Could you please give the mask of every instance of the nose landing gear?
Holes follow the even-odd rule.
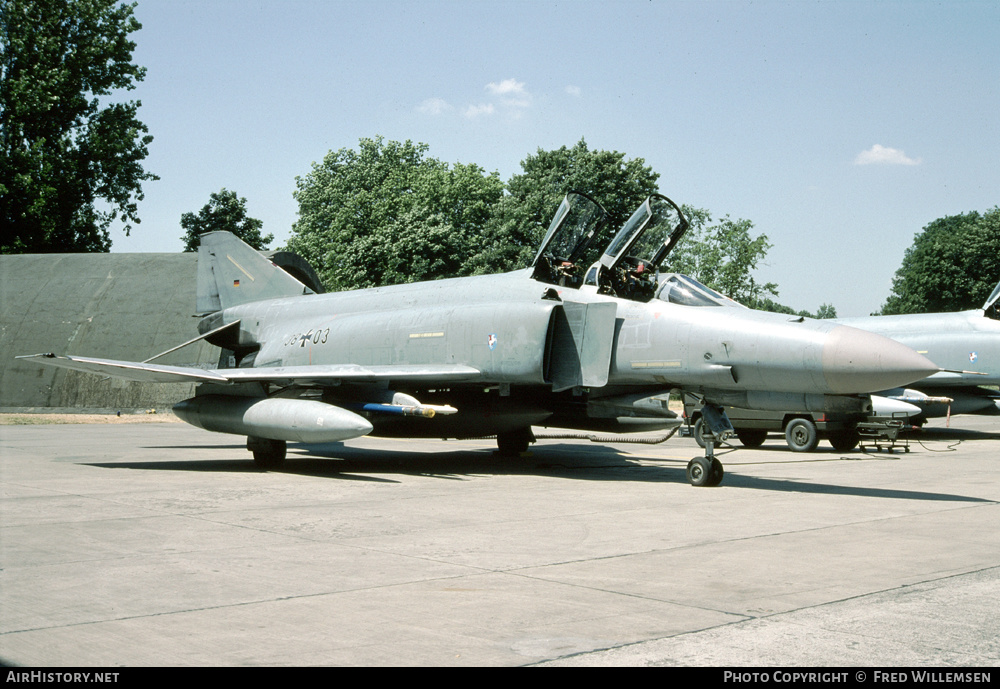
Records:
[[[714,455],[714,445],[734,433],[731,423],[721,407],[705,404],[702,411],[701,431],[706,453],[705,457],[694,457],[688,464],[686,474],[688,482],[693,486],[700,487],[716,487],[722,482],[724,475],[724,469],[722,464]]]

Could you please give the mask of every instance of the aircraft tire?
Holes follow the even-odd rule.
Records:
[[[711,475],[709,485],[710,487],[714,487],[720,485],[724,477],[724,469],[722,463],[717,458],[713,457],[711,461]]]
[[[530,444],[534,439],[530,427],[528,427],[502,433],[497,435],[497,442],[499,454],[506,456],[518,456],[527,451]]]
[[[834,449],[840,452],[846,452],[851,450],[856,447],[860,440],[860,435],[856,429],[845,429],[837,431],[832,431],[829,435],[829,442]]]
[[[815,425],[810,419],[802,418],[794,418],[786,425],[785,436],[787,445],[794,452],[811,452],[816,449],[819,441],[818,432]]]
[[[260,469],[265,470],[280,468],[284,463],[287,449],[287,445],[286,441],[261,438],[250,436],[247,440],[247,449],[251,451],[253,455],[255,465]]]
[[[763,444],[767,437],[767,431],[763,429],[737,429],[736,434],[742,445],[748,448],[758,448]]]
[[[701,457],[694,457],[688,464],[686,474],[687,479],[690,484],[696,487],[713,487],[719,485],[723,479],[724,473],[723,467],[720,461],[715,458]]]

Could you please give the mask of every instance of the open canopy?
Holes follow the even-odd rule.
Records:
[[[592,279],[599,292],[637,301],[649,301],[654,295],[658,281],[658,267],[683,236],[689,225],[680,208],[665,196],[655,194],[646,199],[623,226],[609,244],[599,262],[587,276],[588,284]]]
[[[1000,284],[999,282],[987,299],[983,306],[984,313],[988,318],[1000,319],[1000,308],[997,303],[1000,298]]]
[[[595,200],[581,192],[569,192],[557,210],[533,263],[535,280],[576,289],[588,286],[603,294],[644,302],[653,298],[658,286],[658,267],[683,236],[689,225],[679,207],[667,197],[655,194],[646,199],[612,238],[607,241],[608,214]],[[606,241],[606,247],[598,257],[592,249]]]
[[[603,237],[608,226],[608,213],[599,203],[586,194],[574,191],[567,194],[557,210],[533,262],[535,279],[552,284],[577,288],[582,285],[583,271],[593,259],[588,260],[588,249],[599,239]]]

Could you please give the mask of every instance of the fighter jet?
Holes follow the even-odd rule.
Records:
[[[199,336],[224,350],[218,369],[196,369],[135,362],[42,354],[25,357],[44,364],[141,381],[197,381],[196,396],[173,407],[179,418],[206,430],[244,435],[259,467],[278,467],[285,459],[287,442],[320,443],[346,440],[368,434],[403,437],[467,438],[495,436],[502,454],[523,453],[534,440],[532,425],[609,432],[671,427],[679,422],[666,403],[671,390],[680,389],[703,397],[712,438],[719,442],[733,432],[721,405],[768,409],[797,408],[820,411],[859,411],[871,408],[868,393],[908,384],[939,370],[931,361],[889,338],[839,324],[721,306],[732,303],[690,278],[659,279],[658,267],[689,226],[679,207],[663,195],[649,197],[614,236],[604,209],[584,193],[571,193],[563,200],[530,267],[505,274],[476,276],[317,295],[229,233],[217,232],[202,236],[198,261]],[[705,456],[692,458],[686,474],[691,485],[719,485],[724,472],[709,440]]]
[[[917,314],[837,319],[839,323],[883,335],[902,343],[931,358],[945,369],[908,386],[887,390],[880,393],[883,397],[917,406],[919,414],[913,420],[920,424],[933,417],[942,417],[952,414],[1000,414],[1000,392],[983,386],[1000,386],[1000,282],[980,310],[946,313]]]

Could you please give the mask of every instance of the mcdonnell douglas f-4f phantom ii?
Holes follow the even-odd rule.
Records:
[[[287,441],[318,443],[339,441],[371,434],[401,437],[470,438],[496,435],[501,453],[521,453],[533,441],[532,426],[608,431],[658,430],[676,424],[676,414],[666,407],[670,390],[681,389],[704,398],[711,435],[705,457],[692,458],[686,473],[692,485],[718,485],[724,474],[712,446],[733,431],[721,406],[824,411],[861,411],[870,408],[869,392],[905,385],[940,370],[925,357],[883,336],[828,322],[720,306],[733,303],[693,279],[677,275],[661,278],[657,269],[689,225],[677,205],[659,194],[648,198],[608,243],[607,213],[585,194],[570,193],[562,203],[530,268],[503,274],[467,277],[327,294],[309,294],[303,285],[228,232],[204,234],[199,251],[197,307],[200,337],[224,349],[223,365],[213,370],[46,354],[28,357],[40,363],[139,381],[199,383],[196,396],[174,406],[179,418],[207,430],[244,435],[259,467],[275,467],[284,461]]]
[[[931,417],[941,417],[952,414],[1000,414],[1000,393],[985,386],[1000,386],[1000,284],[996,285],[981,309],[958,312],[877,316],[841,319],[837,322],[889,337],[933,358],[944,369],[905,388],[897,388],[879,393],[884,397],[916,406],[919,412],[915,419],[919,424]]]

